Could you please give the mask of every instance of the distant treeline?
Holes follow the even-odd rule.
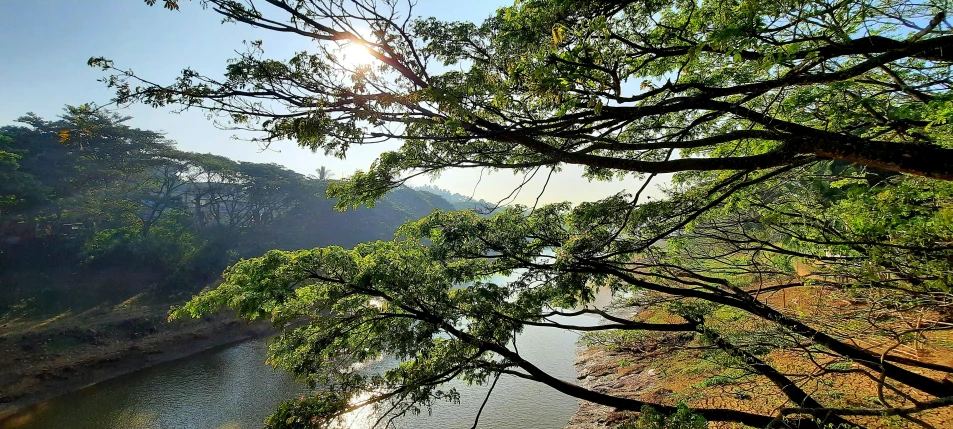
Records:
[[[256,256],[273,248],[291,249],[336,244],[347,246],[370,240],[390,238],[402,221],[422,217],[436,208],[453,210],[454,206],[436,195],[404,188],[395,191],[373,209],[342,212],[333,211],[334,202],[325,196],[329,180],[315,176],[305,176],[278,165],[236,161],[221,156],[180,151],[160,133],[126,126],[127,118],[82,107],[68,107],[60,119],[49,121],[30,113],[16,121],[20,124],[0,127],[0,311],[9,306],[45,293],[60,306],[71,299],[55,292],[60,286],[38,277],[41,270],[91,274],[108,267],[150,271],[154,290],[190,294],[218,276],[222,269],[242,257]],[[132,284],[128,290],[100,291],[95,298],[122,299],[141,287]]]

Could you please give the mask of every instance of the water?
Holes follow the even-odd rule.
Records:
[[[303,393],[305,389],[283,374],[275,371],[263,363],[267,346],[264,339],[241,343],[218,351],[195,355],[187,358],[159,365],[94,385],[58,398],[34,408],[27,424],[22,428],[113,428],[117,429],[228,428],[246,428],[262,422],[281,400]]]
[[[103,429],[258,428],[279,402],[306,393],[307,389],[283,374],[264,364],[267,347],[267,339],[257,339],[215,351],[196,355],[143,370],[77,391],[32,408],[17,419],[23,429],[54,428]],[[577,401],[542,384],[510,376],[502,376],[480,418],[480,428],[509,428],[550,429],[563,427],[577,407]],[[528,327],[517,340],[519,350],[527,359],[556,377],[569,381],[576,379],[573,364],[579,334],[551,328]],[[461,404],[438,404],[431,413],[403,418],[396,423],[400,428],[470,428],[489,386],[470,386],[453,381],[461,394]],[[353,417],[348,423],[354,429],[367,428],[370,418]],[[394,363],[386,360],[368,365],[365,371],[379,371]],[[595,319],[579,320],[571,321],[577,324],[594,323]]]

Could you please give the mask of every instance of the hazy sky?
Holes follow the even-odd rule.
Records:
[[[0,125],[7,125],[26,112],[34,112],[50,120],[61,113],[64,104],[107,103],[113,94],[98,80],[104,73],[85,64],[91,56],[101,56],[114,60],[118,67],[131,69],[155,82],[169,83],[183,67],[190,67],[205,74],[221,76],[227,59],[242,49],[244,40],[263,40],[266,54],[273,59],[285,59],[295,52],[308,49],[310,42],[301,38],[255,29],[245,25],[220,23],[220,16],[210,10],[203,10],[197,1],[183,1],[178,13],[148,6],[139,0],[0,0]],[[239,160],[277,163],[307,175],[320,165],[328,166],[338,178],[357,169],[366,169],[381,148],[372,146],[352,149],[345,161],[299,148],[293,142],[279,142],[266,149],[249,142],[232,140],[233,132],[218,129],[197,110],[176,115],[172,110],[134,106],[119,112],[134,118],[128,123],[134,127],[162,131],[183,150],[215,153]],[[635,180],[611,183],[591,183],[580,177],[581,168],[569,167],[553,176],[540,203],[593,200],[626,189],[633,193],[640,184]],[[444,174],[432,184],[463,194],[494,201],[504,198],[523,179],[505,171],[480,177],[480,170],[456,170]],[[417,14],[449,20],[481,21],[508,0],[419,0]],[[547,176],[543,171],[520,194],[516,201],[531,205],[536,199]],[[427,183],[430,179],[418,179],[413,184]]]

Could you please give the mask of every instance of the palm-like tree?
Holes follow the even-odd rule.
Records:
[[[332,171],[324,166],[320,166],[319,168],[314,171],[316,171],[318,180],[323,181],[325,181],[330,180],[333,175]]]

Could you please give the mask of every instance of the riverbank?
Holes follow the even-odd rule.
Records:
[[[167,322],[168,305],[137,306],[129,304],[118,308],[98,308],[76,315],[65,313],[43,320],[14,320],[0,324],[0,428],[14,427],[18,416],[31,407],[55,397],[97,383],[165,362],[179,359],[208,350],[270,333],[270,327],[263,324],[250,325],[225,315],[197,320]]]
[[[574,364],[579,384],[589,389],[614,396],[673,406],[681,403],[691,408],[728,409],[771,416],[790,402],[767,377],[752,373],[690,332],[647,332],[637,334],[618,333],[601,337],[591,337],[587,345],[579,348]],[[801,388],[809,391],[816,400],[831,407],[856,408],[877,406],[882,397],[893,404],[904,400],[901,394],[922,402],[931,398],[913,390],[900,392],[879,390],[879,384],[861,371],[852,371],[854,363],[823,360],[819,363],[839,370],[802,379]],[[761,294],[764,303],[783,312],[806,315],[821,320],[832,320],[830,313],[860,311],[862,307],[838,296],[830,289],[809,285]],[[580,401],[580,405],[565,429],[597,429],[616,428],[637,418],[637,413],[620,411],[613,408]],[[930,364],[947,367],[953,366],[953,356],[946,351],[953,338],[950,330],[928,333],[909,357]],[[765,348],[757,356],[786,374],[813,374],[819,364],[795,349]],[[721,308],[708,316],[708,321],[723,332],[730,333],[742,323],[753,323],[745,314],[730,308]],[[878,428],[895,428],[918,427],[913,422],[900,420],[894,416],[851,416],[849,420],[863,427]],[[678,323],[683,321],[664,310],[664,306],[654,306],[622,317],[642,322],[659,323]],[[946,427],[953,418],[953,409],[938,408],[918,413],[915,417],[931,427]],[[874,333],[850,337],[853,343],[862,344],[879,353],[887,353],[877,346],[885,341]],[[911,367],[914,371],[935,379],[947,377],[944,373]],[[717,428],[734,427],[729,422],[710,425]]]
[[[654,369],[632,364],[633,353],[598,345],[592,346],[580,345],[577,349],[577,357],[573,362],[579,384],[588,389],[621,397],[634,399],[645,398],[645,394],[654,391],[659,395],[666,395],[672,392],[659,390],[659,375]],[[612,407],[579,400],[579,406],[564,429],[601,429],[614,428],[635,418],[635,413],[617,410]],[[617,307],[609,310],[613,315],[630,319],[635,317],[640,310],[636,307]]]
[[[631,359],[631,355],[612,351],[600,346],[581,349],[575,364],[580,384],[588,389],[630,399],[644,398],[646,393],[655,391],[658,397],[672,393],[659,389],[659,374],[652,369],[642,371],[633,366],[620,366],[620,361]],[[603,429],[616,427],[623,423],[631,421],[635,416],[633,412],[618,411],[614,408],[581,400],[579,407],[572,417],[565,429]]]

